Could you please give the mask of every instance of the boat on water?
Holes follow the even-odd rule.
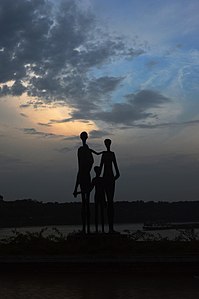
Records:
[[[162,230],[164,230],[173,229],[172,224],[167,223],[151,222],[146,222],[148,223],[144,223],[143,228],[144,231]]]
[[[144,231],[162,230],[177,229],[194,229],[199,228],[199,224],[198,222],[180,223],[175,223],[153,222],[146,222],[148,223],[144,223],[143,228]]]

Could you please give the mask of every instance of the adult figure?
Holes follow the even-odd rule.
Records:
[[[75,198],[79,192],[80,194],[81,192],[82,202],[82,219],[83,231],[85,234],[86,230],[86,224],[87,226],[87,233],[91,232],[90,231],[90,209],[89,205],[91,186],[91,180],[90,171],[91,171],[94,160],[92,154],[93,151],[95,154],[95,151],[91,150],[86,143],[88,136],[87,132],[83,132],[79,135],[82,141],[82,145],[78,150],[78,172],[74,191],[73,194]],[[80,187],[80,192],[77,191],[78,187],[79,185]]]
[[[117,163],[115,153],[110,150],[111,144],[111,140],[109,139],[105,139],[104,142],[105,145],[107,150],[103,152],[101,159],[100,166],[100,172],[101,172],[103,168],[103,175],[105,192],[107,201],[107,207],[108,219],[109,231],[110,233],[114,232],[113,222],[114,220],[114,206],[113,202],[115,190],[115,182],[119,177],[120,175]],[[115,170],[115,175],[113,169],[113,165]]]

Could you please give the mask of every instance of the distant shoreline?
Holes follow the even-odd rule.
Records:
[[[29,199],[23,199],[25,200],[7,201],[0,200],[0,228],[17,227],[45,226],[56,225],[81,225],[81,202],[64,203],[52,202],[44,203]],[[130,202],[124,201],[114,202],[115,212],[115,223],[143,223],[152,221],[153,222],[164,222],[168,223],[177,222],[199,222],[199,201],[159,202],[155,202],[151,201],[147,202],[139,201],[134,201]],[[94,223],[94,204],[90,203],[91,213],[91,223]]]

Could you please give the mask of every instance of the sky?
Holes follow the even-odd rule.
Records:
[[[61,1],[49,0],[0,0],[0,177],[0,192],[6,200],[29,198],[40,201],[70,202],[75,200],[72,195],[77,171],[77,150],[81,143],[78,135],[83,131],[87,131],[89,135],[88,142],[89,147],[98,151],[104,150],[104,138],[112,139],[112,149],[116,155],[121,175],[116,185],[115,200],[173,201],[186,200],[199,200],[199,98],[199,41],[198,37],[199,23],[198,13],[199,9],[199,0],[65,0]],[[95,165],[100,164],[100,156],[95,156]]]

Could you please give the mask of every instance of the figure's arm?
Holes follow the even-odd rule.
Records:
[[[73,194],[75,198],[76,198],[78,194],[77,190],[79,185],[79,171],[80,161],[80,157],[79,148],[78,150],[77,156],[78,160],[78,173],[77,174],[75,186]]]
[[[78,191],[77,193],[77,191],[79,184],[79,171],[77,175],[74,191],[73,194],[75,198],[76,198],[79,193]]]
[[[91,149],[90,150],[91,152],[97,155],[99,155],[103,153],[103,151],[101,152],[96,152],[95,150]]]
[[[120,176],[120,174],[116,159],[115,155],[114,153],[113,160],[113,164],[116,172],[115,179],[116,181]]]
[[[99,165],[100,169],[100,174],[101,174],[104,163],[104,156],[102,155],[100,163],[100,167]]]

